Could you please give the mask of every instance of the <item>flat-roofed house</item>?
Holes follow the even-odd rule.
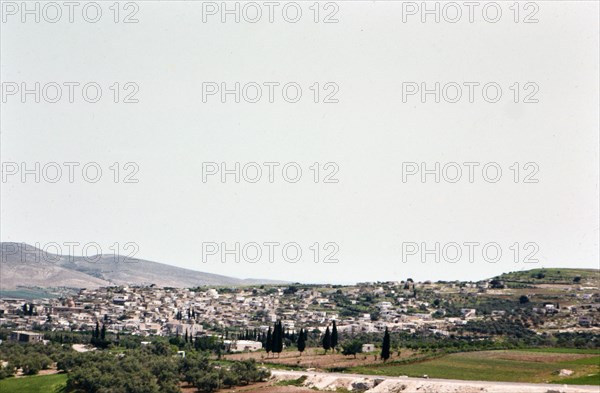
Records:
[[[26,343],[31,343],[42,342],[43,338],[42,334],[38,333],[23,331],[12,331],[8,340]]]

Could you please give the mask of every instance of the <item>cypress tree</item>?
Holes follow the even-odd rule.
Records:
[[[278,345],[281,333],[279,329],[279,325],[278,322],[275,322],[273,330],[272,347],[272,351],[274,354],[278,352]]]
[[[278,337],[280,333],[278,327],[278,322],[275,322],[273,327],[272,338],[272,344],[271,349],[273,353],[273,354],[277,353],[277,349],[278,345],[279,337]]]
[[[381,358],[382,358],[384,362],[388,360],[390,356],[390,336],[387,327],[386,327],[383,340],[381,354]]]
[[[185,342],[187,343],[189,342],[189,338],[188,331],[186,328],[185,335]]]
[[[269,326],[266,338],[265,349],[267,353],[267,357],[273,348],[273,344],[271,328]]]
[[[273,352],[278,354],[282,352],[283,348],[283,327],[281,321],[276,322],[273,338]]]
[[[330,331],[328,326],[324,335],[323,337],[322,344],[326,354],[331,347],[331,336]]]
[[[282,333],[279,340],[278,347],[279,352],[282,352],[283,348],[283,326],[281,320],[280,322],[280,329]]]
[[[96,322],[96,326],[94,331],[92,333],[92,337],[90,341],[91,344],[95,346],[97,345],[100,335],[99,324],[100,323]]]
[[[104,324],[103,323],[100,335],[101,340],[104,341],[106,338],[106,328]]]
[[[305,350],[306,346],[305,336],[302,328],[298,336],[297,347],[301,355],[304,350]]]
[[[335,351],[338,344],[338,333],[336,325],[336,321],[334,319],[333,324],[331,336],[331,346],[334,351]]]

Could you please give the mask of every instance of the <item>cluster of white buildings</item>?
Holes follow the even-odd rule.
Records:
[[[160,335],[187,334],[195,336],[213,332],[256,330],[266,331],[276,320],[282,320],[285,330],[296,331],[300,328],[323,331],[335,319],[340,333],[366,333],[382,331],[387,328],[393,331],[403,330],[412,332],[424,329],[447,335],[453,326],[465,324],[469,320],[481,318],[474,308],[462,308],[458,317],[444,317],[444,310],[414,296],[415,289],[429,291],[443,298],[453,294],[477,296],[486,290],[481,284],[441,284],[421,283],[417,284],[393,283],[376,284],[364,283],[355,286],[335,287],[293,287],[271,286],[228,288],[204,288],[196,289],[145,287],[110,287],[94,289],[83,289],[69,298],[28,301],[35,309],[34,315],[24,315],[22,308],[24,299],[0,299],[0,325],[21,330],[62,330],[73,331],[94,329],[96,323],[104,324],[109,332],[119,332],[138,335]],[[589,312],[583,311],[582,325],[593,326],[599,322],[594,317],[600,310],[591,303]],[[504,310],[492,311],[492,318],[503,317]],[[366,312],[347,312],[354,307]],[[369,307],[365,307],[365,298],[369,299]]]

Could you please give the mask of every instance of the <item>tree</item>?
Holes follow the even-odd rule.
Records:
[[[490,288],[495,289],[503,289],[505,286],[503,282],[503,281],[497,279],[493,279],[489,282]]]
[[[103,323],[100,334],[100,338],[103,342],[106,338],[106,327]]]
[[[326,354],[331,347],[331,336],[330,331],[328,326],[324,335],[323,337],[322,344]]]
[[[272,350],[273,345],[271,328],[269,327],[266,338],[265,347],[266,353],[267,351],[267,357],[269,354]]]
[[[381,358],[382,358],[384,362],[388,360],[390,356],[390,336],[387,327],[386,327],[383,340],[381,354]]]
[[[209,372],[199,370],[195,370],[189,373],[189,378],[192,384],[199,392],[206,393],[211,393],[219,389],[220,385],[219,375],[215,371]]]
[[[305,350],[306,346],[306,338],[303,329],[301,329],[299,335],[298,334],[297,348],[301,355],[304,350]]]
[[[231,372],[226,372],[223,377],[223,381],[222,379],[223,385],[224,385],[230,388],[235,385],[239,384],[239,377],[235,374]]]
[[[338,333],[336,325],[336,321],[334,319],[333,323],[331,337],[331,349],[335,351],[338,344]]]
[[[273,354],[277,353],[277,349],[279,337],[278,338],[279,335],[278,322],[275,322],[273,329],[272,338],[272,343],[271,350],[273,353]]]
[[[354,359],[358,353],[362,353],[362,343],[358,340],[353,340],[342,345],[342,354],[346,356],[350,355],[354,355]]]
[[[96,322],[95,330],[92,333],[92,337],[90,341],[91,344],[95,346],[97,346],[98,343],[100,338],[100,329],[99,324],[100,323]]]
[[[272,351],[275,353],[281,353],[283,349],[283,326],[281,321],[277,321],[275,325],[275,328],[273,336],[273,346]]]
[[[523,296],[520,296],[519,301],[520,304],[525,304],[529,302],[529,298],[525,295],[521,295]]]

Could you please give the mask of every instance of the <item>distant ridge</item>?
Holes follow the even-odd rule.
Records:
[[[266,284],[280,284],[286,282],[263,279],[242,279],[181,268],[161,263],[139,259],[132,260],[120,255],[100,255],[97,261],[90,262],[89,258],[51,254],[24,243],[0,242],[0,290],[11,290],[20,286],[48,288],[52,287],[95,288],[103,286],[120,285],[149,285],[153,284],[162,287],[174,287],[181,288],[205,285],[227,285],[236,286]]]
[[[600,280],[600,269],[570,268],[535,268],[533,269],[504,273],[495,278],[507,282],[512,282],[528,284],[560,284],[567,285],[575,283],[591,282]]]

